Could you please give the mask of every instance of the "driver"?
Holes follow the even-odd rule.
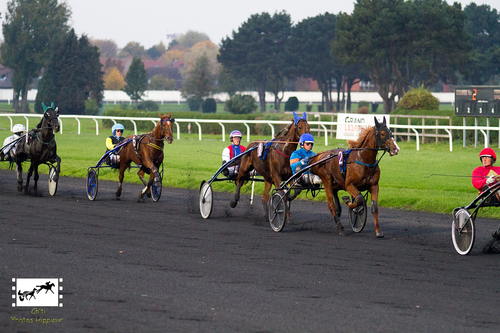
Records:
[[[292,171],[294,174],[301,170],[308,162],[310,158],[316,155],[312,150],[314,143],[314,138],[310,133],[302,134],[299,140],[300,149],[293,152],[290,158],[290,164]],[[303,178],[305,185],[312,184],[321,184],[321,180],[319,176],[311,173],[307,172]]]
[[[5,146],[14,141],[20,138],[26,130],[24,125],[20,124],[15,124],[12,129],[13,135],[12,135],[8,137],[4,140],[3,147],[5,147],[1,154],[0,156],[1,160],[13,161],[15,157],[16,148],[16,144],[12,144],[7,147],[6,148]]]
[[[486,148],[481,151],[479,155],[482,165],[474,169],[472,173],[472,183],[475,188],[479,190],[480,193],[487,189],[490,186],[492,186],[498,182],[500,178],[500,167],[492,166],[496,161],[496,155],[493,149],[489,148]],[[492,233],[492,237],[497,240],[500,240],[500,229]],[[498,191],[496,196],[498,196]]]
[[[500,167],[494,166],[493,165],[496,161],[496,154],[492,148],[486,148],[481,151],[479,155],[482,165],[474,169],[472,173],[472,184],[480,193],[487,189],[490,186],[494,185],[500,178]]]
[[[242,134],[239,130],[235,130],[230,133],[230,140],[232,144],[225,148],[222,153],[222,159],[224,164],[233,158],[243,153],[246,149],[244,146],[240,145]],[[228,177],[229,176],[233,176],[237,175],[239,165],[234,165],[226,168],[223,172],[224,176]]]
[[[107,148],[106,152],[115,148],[116,145],[124,141],[126,139],[121,135],[123,135],[124,127],[122,124],[118,123],[114,125],[113,124],[112,131],[113,135],[108,137],[106,140],[106,148]],[[120,157],[118,152],[117,152],[110,154],[110,155],[108,160],[111,165],[119,164],[120,160]]]

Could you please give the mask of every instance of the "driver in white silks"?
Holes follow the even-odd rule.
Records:
[[[233,143],[227,147],[223,151],[222,156],[223,164],[235,157],[244,152],[246,148],[240,145],[242,134],[239,130],[235,130],[230,133],[230,141]],[[224,176],[229,177],[227,176],[233,177],[237,175],[239,167],[239,162],[237,162],[237,165],[233,165],[226,168],[223,172]]]
[[[20,138],[26,130],[24,125],[20,124],[15,124],[12,129],[13,135],[12,135],[8,137],[4,140],[3,147],[5,147],[0,156],[1,160],[14,161],[15,157],[16,149],[16,145],[18,144],[12,144],[8,146],[7,145]]]

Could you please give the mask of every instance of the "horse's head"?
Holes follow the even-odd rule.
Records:
[[[161,133],[161,137],[167,141],[167,143],[171,144],[174,140],[173,135],[173,124],[175,121],[175,119],[171,118],[171,114],[170,113],[167,115],[163,115],[163,116],[159,114],[160,117],[159,126]]]
[[[295,112],[293,112],[294,120],[294,132],[295,138],[298,142],[298,138],[303,134],[311,132],[310,131],[310,126],[307,121],[307,114],[304,112],[302,117],[297,116]]]
[[[387,126],[385,117],[383,118],[383,122],[379,123],[375,116],[375,125],[374,129],[377,147],[383,149],[388,152],[392,156],[397,155],[400,149],[393,137],[392,133]]]
[[[59,111],[57,106],[54,110],[54,105],[53,101],[50,107],[45,106],[43,102],[42,105],[44,112],[43,118],[45,119],[47,126],[51,128],[55,132],[59,132],[60,128],[59,119],[58,120],[59,115]]]

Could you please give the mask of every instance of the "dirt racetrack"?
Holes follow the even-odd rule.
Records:
[[[500,256],[483,254],[482,247],[491,238],[490,233],[500,224],[498,220],[478,219],[476,244],[471,254],[464,257],[456,253],[451,242],[451,215],[380,209],[380,219],[385,238],[376,240],[371,215],[363,232],[356,234],[350,231],[345,205],[341,219],[348,235],[339,236],[325,203],[297,200],[292,203],[292,222],[280,233],[273,232],[268,224],[259,225],[262,213],[260,199],[251,207],[245,195],[237,209],[229,208],[230,194],[216,192],[213,216],[204,221],[198,212],[198,191],[164,188],[160,201],[137,203],[138,185],[125,184],[121,200],[114,200],[115,182],[99,182],[99,194],[95,202],[87,200],[84,179],[61,177],[56,197],[48,196],[47,175],[41,175],[40,184],[43,196],[37,197],[16,192],[15,171],[0,171],[0,296],[0,332],[11,332],[498,332],[500,327]],[[63,278],[62,307],[12,307],[12,278],[50,278]],[[42,322],[39,318],[55,320]]]

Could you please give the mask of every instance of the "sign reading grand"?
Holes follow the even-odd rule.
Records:
[[[460,116],[475,116],[500,117],[500,86],[457,86],[455,89],[455,115]]]
[[[357,140],[359,134],[362,129],[366,127],[373,127],[375,124],[374,115],[359,114],[343,113],[337,113],[337,123],[338,121],[336,136],[337,139],[346,140]],[[390,115],[376,115],[377,121],[383,122],[384,118],[386,119],[386,123],[390,124]]]

